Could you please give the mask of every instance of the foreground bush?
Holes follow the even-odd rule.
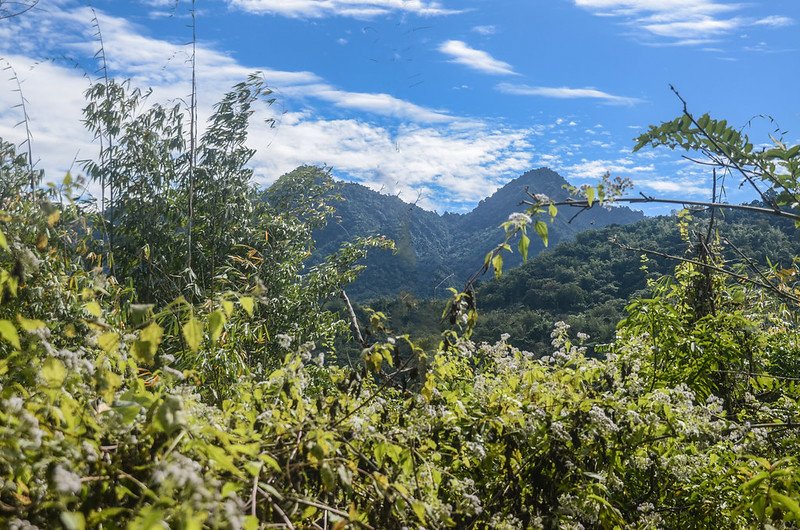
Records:
[[[260,326],[254,308],[259,296],[229,297],[165,313],[129,304],[129,293],[99,271],[87,272],[70,236],[79,219],[70,208],[18,200],[6,203],[0,243],[0,400],[0,516],[9,528],[130,529],[193,528],[698,528],[791,527],[799,520],[796,425],[798,409],[793,386],[772,378],[749,381],[733,409],[726,410],[722,399],[665,378],[654,379],[653,350],[670,346],[652,341],[633,318],[605,360],[588,359],[565,325],[555,327],[552,354],[539,360],[504,343],[477,345],[465,340],[444,341],[439,351],[424,353],[399,336],[364,351],[369,370],[323,366],[314,347],[286,335],[264,338],[264,347],[283,349],[285,357],[276,370],[242,371],[221,402],[205,391],[204,374],[190,363],[236,341],[238,329]],[[671,319],[671,334],[687,333],[698,321]],[[752,331],[775,339],[778,327],[761,327],[751,314]]]

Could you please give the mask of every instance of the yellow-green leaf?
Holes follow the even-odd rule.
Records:
[[[14,325],[11,321],[7,320],[0,320],[0,337],[1,337],[12,345],[15,349],[20,350],[21,346],[18,334],[16,329]]]
[[[503,259],[502,254],[498,253],[492,258],[492,264],[494,271],[496,277],[500,277],[502,275],[503,263]]]
[[[240,297],[239,301],[243,309],[247,312],[249,316],[252,316],[254,311],[254,299],[251,297],[246,297],[242,296],[244,297]]]
[[[60,387],[63,383],[66,376],[66,369],[63,363],[58,359],[51,357],[44,361],[40,374],[48,387],[53,388]]]
[[[549,246],[548,245],[548,228],[545,222],[538,220],[535,225],[535,230],[539,236],[542,240],[545,247]]]
[[[149,364],[153,362],[155,354],[161,342],[163,335],[163,329],[157,323],[153,322],[140,332],[139,340],[134,343],[134,355],[137,362]]]
[[[591,208],[595,199],[595,189],[590,186],[586,188],[586,195],[589,208],[590,206]]]
[[[225,316],[222,311],[217,310],[211,313],[208,318],[208,324],[209,332],[212,342],[217,342],[219,339],[224,328],[226,320]]]
[[[190,349],[194,352],[199,351],[203,336],[203,329],[201,324],[193,317],[185,323],[182,329],[183,335]]]
[[[91,315],[99,319],[102,315],[102,310],[100,305],[97,301],[93,300],[85,304],[83,308]]]
[[[424,502],[417,500],[412,501],[412,508],[415,514],[423,525],[426,524],[426,506]]]
[[[522,256],[524,262],[527,262],[530,239],[524,232],[521,236],[518,246],[518,248]]]
[[[45,322],[37,319],[28,319],[17,314],[17,318],[22,329],[27,332],[34,331],[46,327]]]
[[[0,230],[0,248],[4,249],[5,250],[9,250],[9,248],[6,237],[3,232],[4,231]]]
[[[99,336],[97,340],[98,346],[102,349],[107,353],[111,353],[117,349],[119,344],[120,338],[118,334],[114,332],[108,332]]]
[[[56,225],[60,219],[61,215],[60,211],[57,210],[49,214],[47,218],[47,222],[48,226],[52,227]]]
[[[79,512],[61,512],[60,517],[61,521],[67,530],[84,530],[86,527],[86,523],[85,518],[83,514]]]
[[[234,309],[234,303],[229,300],[225,300],[221,302],[222,307],[227,317],[231,317],[233,313]]]

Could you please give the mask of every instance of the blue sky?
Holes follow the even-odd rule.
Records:
[[[595,181],[605,171],[632,178],[640,192],[675,197],[708,198],[708,172],[665,150],[631,154],[632,139],[649,124],[675,118],[681,107],[667,86],[674,83],[696,113],[707,112],[742,126],[755,114],[773,115],[793,143],[800,137],[800,106],[795,98],[800,75],[800,4],[795,0],[734,2],[707,0],[197,0],[197,16],[200,111],[203,116],[227,88],[258,69],[279,98],[273,107],[260,109],[250,140],[258,152],[252,163],[259,183],[266,185],[299,164],[327,164],[339,178],[356,181],[438,211],[464,211],[525,170],[548,165],[576,184]],[[28,104],[35,156],[54,180],[77,159],[92,156],[97,150],[81,127],[80,110],[87,82],[81,70],[94,70],[92,59],[97,47],[89,4],[73,0],[41,0],[35,9],[19,17],[0,21],[0,56],[18,72]],[[94,2],[113,75],[153,89],[152,102],[170,102],[188,95],[189,3],[174,0],[100,1]],[[0,87],[0,137],[19,142],[24,137],[13,82]],[[769,124],[761,120],[752,131],[758,141],[768,139]],[[731,179],[729,189],[731,201],[747,199]],[[261,121],[273,116],[279,125],[271,130]]]

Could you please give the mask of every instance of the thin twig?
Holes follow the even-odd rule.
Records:
[[[347,519],[352,523],[356,524],[368,530],[376,530],[372,526],[356,519],[350,519],[349,514],[343,511],[321,503],[310,500],[297,497],[289,497],[288,500],[308,506],[317,508],[334,514]]]
[[[367,348],[367,344],[361,332],[355,312],[351,303],[344,289],[340,289],[340,296],[346,305],[350,319],[353,333],[356,339],[363,348]]]
[[[724,268],[692,259],[668,254],[656,251],[625,245],[615,240],[611,241],[624,250],[642,253],[696,265],[700,267],[705,267],[727,275],[734,278],[763,288],[772,291],[778,295],[791,301],[800,306],[800,298],[789,293],[777,289],[771,285],[744,275],[739,274]]]
[[[621,202],[633,204],[642,203],[656,203],[673,204],[685,206],[695,206],[707,208],[719,208],[754,212],[772,215],[789,219],[796,221],[800,221],[800,215],[790,212],[784,210],[759,207],[755,206],[713,202],[697,201],[678,199],[665,199],[644,195],[641,197],[626,197],[613,199],[613,202]],[[594,201],[591,207],[586,199],[568,199],[563,201],[558,201],[550,203],[554,206],[567,206],[585,209],[592,208],[600,204],[599,201]],[[532,202],[524,199],[521,203],[532,206],[542,205],[540,202]]]

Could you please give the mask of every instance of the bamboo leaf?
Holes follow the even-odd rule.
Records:
[[[244,296],[239,298],[239,302],[243,309],[247,312],[249,316],[253,317],[254,307],[254,298]]]
[[[203,336],[203,329],[200,323],[193,317],[185,323],[182,329],[183,335],[191,351],[196,352],[199,350]]]

